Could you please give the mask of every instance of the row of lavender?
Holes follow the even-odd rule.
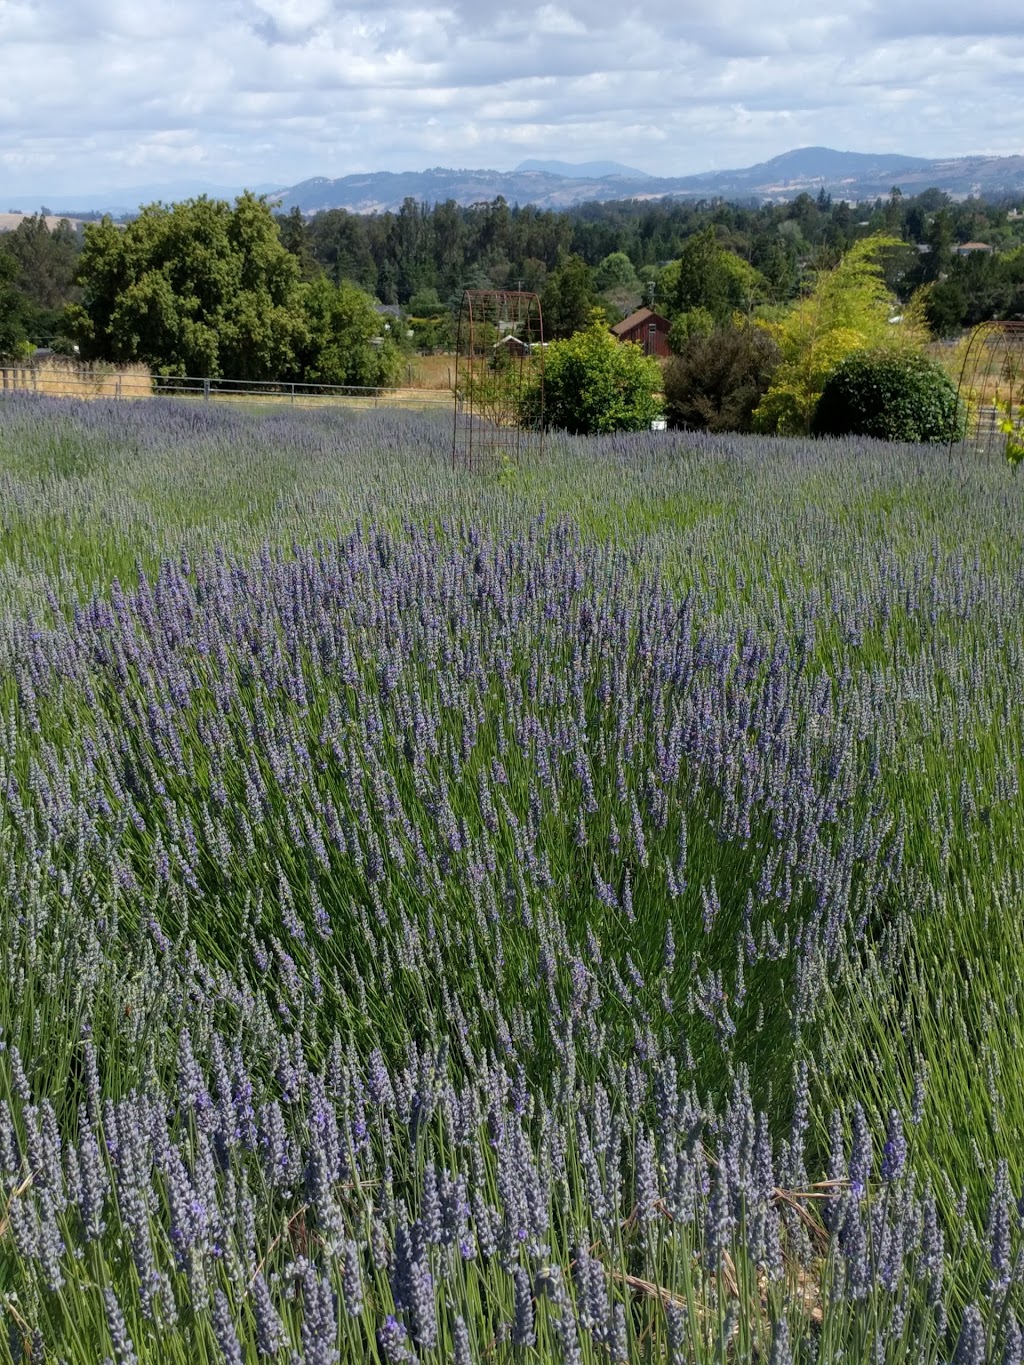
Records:
[[[0,733],[0,843],[6,980],[0,987],[0,1143],[3,1292],[12,1358],[90,1360],[833,1360],[1012,1361],[1020,1358],[1020,981],[1013,829],[1020,816],[1020,582],[1010,551],[985,557],[894,541],[823,581],[764,579],[722,604],[723,563],[684,593],[630,549],[588,543],[572,525],[517,518],[504,500],[483,523],[368,530],[253,555],[193,549],[77,605],[52,585],[46,619],[11,612],[4,625],[6,723]],[[911,478],[918,452],[893,452]]]

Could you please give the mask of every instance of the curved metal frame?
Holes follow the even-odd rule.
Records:
[[[1006,453],[1011,439],[1021,442],[1024,438],[1024,321],[988,321],[977,325],[970,334],[963,356],[957,387],[957,399],[967,408],[967,420],[964,438],[950,443],[950,456],[957,445],[965,452],[969,449],[987,454]]]
[[[541,453],[543,442],[543,395],[544,341],[541,302],[536,292],[490,290],[465,290],[461,300],[456,345],[455,401],[452,454],[454,466],[474,470],[504,459],[520,462],[526,456]],[[540,410],[529,424],[523,420],[521,403],[526,389],[539,373]]]

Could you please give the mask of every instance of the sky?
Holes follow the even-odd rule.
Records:
[[[567,0],[550,3],[474,0],[177,0],[0,0],[0,199],[156,186],[284,188],[311,176],[448,166],[512,170],[523,158],[618,161],[661,176],[746,166],[805,145],[928,156],[1024,153],[1024,5],[1015,0],[845,0],[841,9],[816,0],[791,0],[783,8],[756,0]]]

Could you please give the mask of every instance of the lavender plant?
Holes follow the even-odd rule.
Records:
[[[450,470],[443,427],[410,414],[263,416],[166,404],[76,404],[0,401],[3,582],[11,589],[0,622],[0,1293],[11,1360],[124,1361],[996,1361],[1019,1359],[1021,1302],[1020,854],[1020,490],[995,470],[950,467],[916,448],[648,436],[553,444],[543,462],[497,480]]]

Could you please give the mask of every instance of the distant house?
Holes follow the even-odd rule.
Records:
[[[510,334],[502,338],[499,342],[495,343],[495,350],[501,350],[514,357],[524,357],[529,355],[531,351],[531,344],[514,335]]]
[[[634,312],[610,329],[619,342],[633,342],[640,345],[648,356],[666,357],[671,354],[668,342],[669,320],[645,307]]]
[[[989,244],[974,241],[970,241],[957,245],[954,249],[954,254],[961,256],[966,256],[975,253],[985,253],[993,251],[993,247]]]

